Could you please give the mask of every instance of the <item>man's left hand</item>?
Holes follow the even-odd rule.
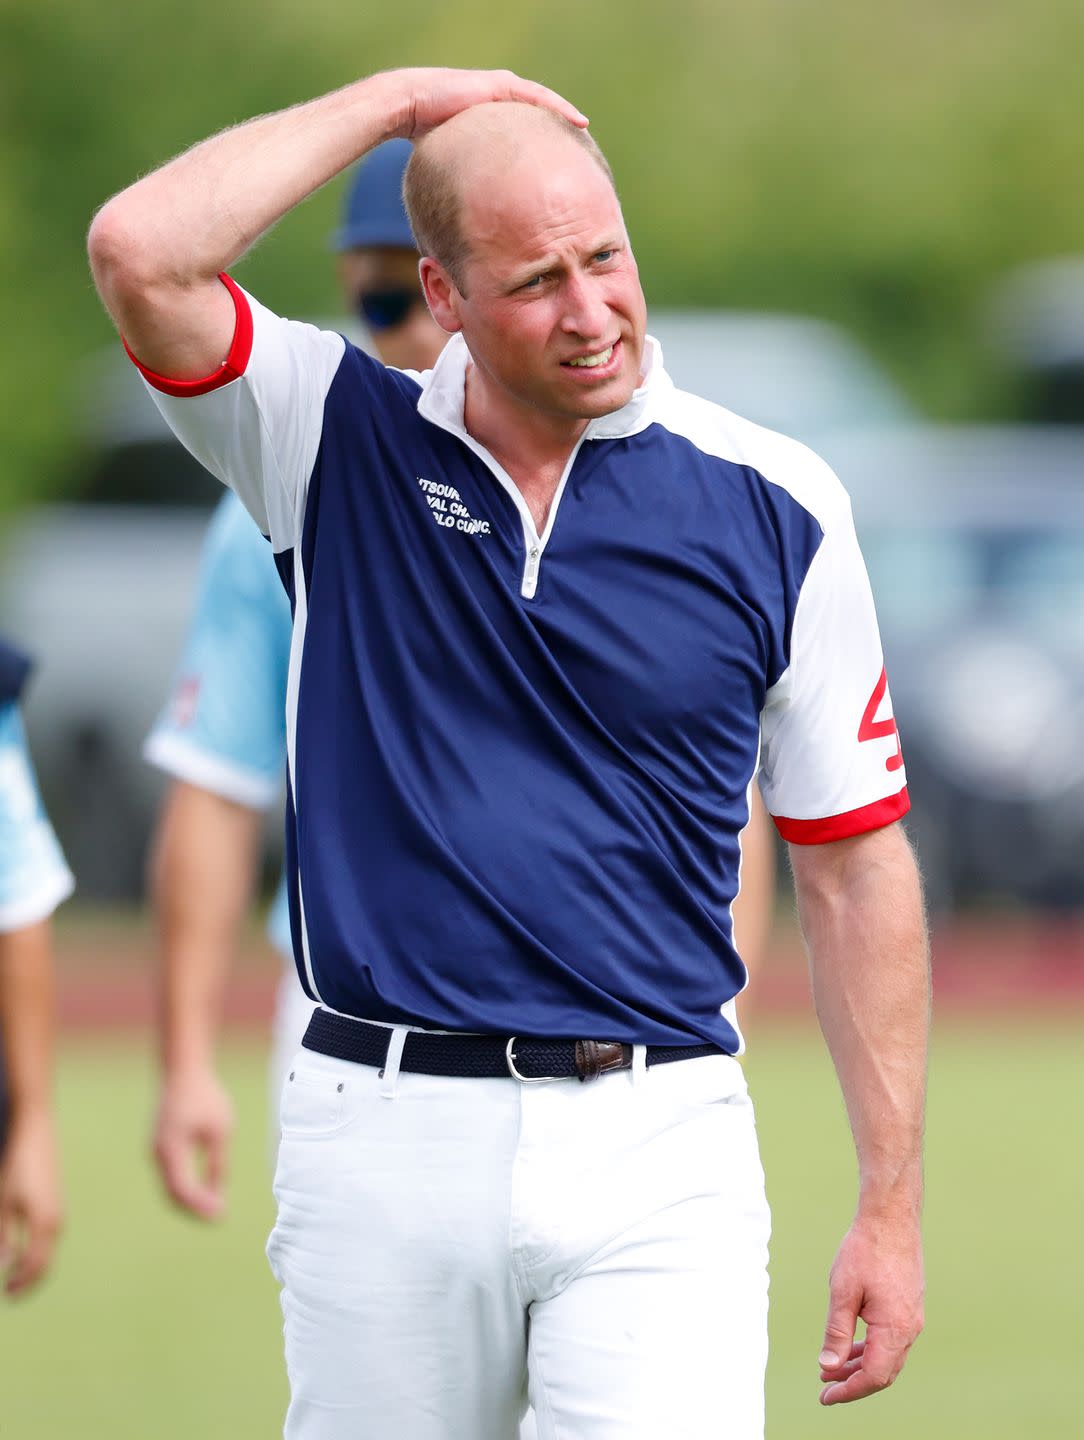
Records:
[[[923,1328],[923,1269],[921,1237],[917,1218],[863,1217],[860,1212],[843,1240],[831,1269],[829,1313],[820,1361],[820,1380],[827,1382],[819,1397],[822,1404],[830,1405],[855,1401],[889,1387],[900,1373],[909,1349]],[[858,1319],[865,1321],[865,1339],[855,1340]]]

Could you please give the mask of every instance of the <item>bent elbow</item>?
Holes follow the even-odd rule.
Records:
[[[114,200],[107,200],[92,221],[86,240],[86,254],[91,262],[91,275],[106,306],[112,311],[111,299],[125,288],[135,271],[138,246],[130,226]]]
[[[146,242],[130,219],[118,197],[106,203],[96,214],[88,231],[87,248],[91,272],[100,297],[114,319],[119,323],[134,304],[149,291],[153,283],[148,263]]]

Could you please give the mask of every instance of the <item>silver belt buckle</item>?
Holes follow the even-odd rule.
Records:
[[[527,1085],[545,1084],[575,1077],[555,1076],[527,1077],[516,1068],[515,1061],[516,1057],[514,1047],[518,1037],[513,1035],[508,1041],[506,1047],[506,1062],[510,1076],[522,1084]]]

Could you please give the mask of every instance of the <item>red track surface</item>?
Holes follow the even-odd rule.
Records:
[[[940,926],[934,936],[935,1008],[942,1014],[985,1016],[1010,1010],[1084,1012],[1084,916],[1067,921],[1038,921],[1012,916],[959,920]],[[154,1015],[153,947],[148,927],[140,920],[75,913],[64,916],[57,939],[60,1020],[66,1031],[102,1031],[149,1027]],[[769,957],[753,981],[749,998],[761,1013],[792,1013],[811,1008],[801,943],[793,930],[780,926]],[[271,1015],[280,965],[255,932],[244,946],[227,997],[225,1021],[235,1027],[263,1028]]]

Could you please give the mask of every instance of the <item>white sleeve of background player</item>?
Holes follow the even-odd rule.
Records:
[[[164,419],[188,450],[212,473],[235,491],[277,552],[291,548],[299,539],[308,484],[320,444],[325,399],[344,355],[345,343],[340,335],[276,316],[225,275],[221,277],[235,303],[236,323],[229,354],[217,370],[201,380],[177,381],[151,372],[129,351]]]
[[[204,543],[195,607],[172,694],[144,746],[144,758],[173,777],[255,810],[270,807],[280,792],[286,757],[285,702],[291,635],[290,606],[275,568],[271,549],[236,497],[224,492]]]
[[[872,594],[846,498],[841,490],[829,516],[822,518],[825,535],[809,567],[797,601],[791,636],[789,667],[768,693],[762,717],[762,764],[760,783],[767,807],[783,838],[793,843],[816,844],[859,834],[897,821],[909,808],[903,759],[889,695]]]
[[[47,918],[74,889],[74,881],[42,805],[17,705],[13,702],[0,705],[0,934],[20,929]]]

